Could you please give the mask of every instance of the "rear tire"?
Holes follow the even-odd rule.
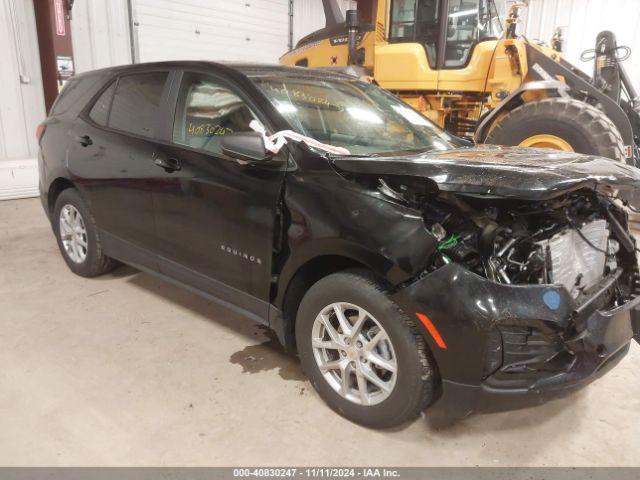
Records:
[[[609,158],[620,161],[627,162],[624,153],[624,143],[618,130],[610,119],[600,110],[584,102],[573,99],[557,98],[548,98],[541,101],[526,103],[514,109],[501,118],[486,137],[485,143],[492,144],[517,146],[534,136],[541,135],[548,135],[558,137],[568,143],[575,152]]]
[[[111,271],[117,264],[114,260],[104,254],[95,221],[92,214],[77,190],[70,188],[62,191],[56,200],[52,218],[52,226],[63,258],[71,270],[78,275],[85,277],[95,277]]]
[[[436,369],[425,342],[413,321],[392,301],[380,284],[365,272],[349,271],[330,275],[320,280],[309,289],[299,307],[296,323],[296,344],[303,368],[317,392],[333,410],[355,423],[374,428],[386,428],[398,426],[417,417],[434,399],[436,388]],[[335,311],[336,305],[343,311],[349,327],[343,328]],[[338,342],[333,341],[325,322],[322,318],[333,323]],[[333,366],[339,362],[345,368]],[[363,318],[358,329],[358,318]],[[323,312],[327,312],[324,317],[319,316]],[[336,344],[344,348],[337,349]],[[383,384],[377,383],[382,378]],[[350,329],[352,336],[347,334]]]

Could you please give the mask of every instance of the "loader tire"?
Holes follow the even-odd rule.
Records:
[[[610,158],[619,161],[626,162],[622,137],[613,122],[599,109],[579,100],[562,98],[550,98],[539,101],[526,103],[514,109],[498,120],[485,139],[485,143],[492,144],[516,146],[527,146],[541,148],[550,148]]]

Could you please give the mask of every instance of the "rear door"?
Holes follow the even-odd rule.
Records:
[[[159,169],[154,164],[160,113],[169,90],[171,74],[168,70],[121,75],[110,82],[96,98],[95,102],[79,118],[71,132],[71,146],[69,152],[69,167],[76,181],[89,203],[108,252],[121,260],[156,269],[153,252],[155,245],[155,231],[152,198],[152,182]]]
[[[168,141],[158,149],[157,160],[177,167],[174,171],[160,173],[162,179],[153,184],[153,194],[160,266],[162,272],[243,309],[245,313],[262,322],[266,321],[268,310],[276,208],[283,182],[286,162],[268,166],[244,163],[222,154],[220,143],[224,135],[234,132],[251,131],[249,124],[253,119],[261,119],[259,109],[222,76],[186,71],[179,82],[175,83],[175,120],[167,133]]]

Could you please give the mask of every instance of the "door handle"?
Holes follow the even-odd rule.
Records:
[[[84,147],[86,147],[92,145],[93,143],[92,139],[87,135],[82,135],[84,136],[76,136],[75,138],[76,142],[77,142]]]
[[[156,157],[154,160],[154,164],[164,169],[167,173],[171,173],[175,171],[179,171],[181,168],[181,164],[177,159],[173,158],[164,158]]]

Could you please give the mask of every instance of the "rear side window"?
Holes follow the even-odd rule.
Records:
[[[141,74],[129,75],[119,78],[108,119],[108,126],[115,129],[147,137],[153,137],[155,133],[155,125],[158,115],[164,87],[168,76],[168,72],[153,72]]]
[[[79,87],[80,81],[76,79],[70,79],[64,86],[53,105],[51,111],[52,114],[57,114],[64,113],[77,95],[73,92]]]
[[[95,94],[101,79],[100,75],[91,75],[78,78],[72,78],[67,82],[54,103],[51,110],[51,115],[59,115],[67,113],[69,111],[75,111],[84,108],[91,97]]]
[[[116,82],[113,82],[102,94],[94,104],[89,113],[89,117],[96,123],[103,126],[106,126],[108,122],[109,111],[115,90],[116,86]]]

